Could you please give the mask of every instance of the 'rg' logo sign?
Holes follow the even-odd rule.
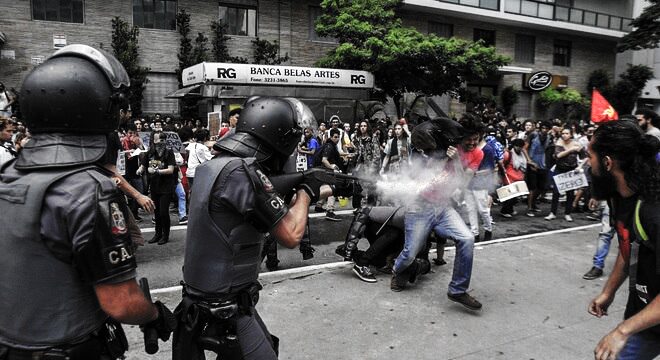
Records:
[[[235,69],[229,68],[228,69],[224,68],[218,68],[217,70],[218,74],[218,78],[223,79],[236,79],[237,77]]]
[[[363,75],[351,75],[351,81],[350,79],[351,84],[365,84],[366,82],[366,77]]]

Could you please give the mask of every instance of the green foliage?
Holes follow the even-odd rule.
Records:
[[[505,115],[507,116],[511,115],[511,111],[519,99],[518,90],[513,86],[506,86],[502,91],[500,98],[503,110]]]
[[[196,38],[194,43],[193,50],[191,56],[192,64],[197,64],[203,62],[209,61],[209,57],[208,53],[209,51],[208,44],[208,38],[204,34],[200,32]]]
[[[582,117],[585,113],[586,107],[588,104],[588,100],[578,91],[572,88],[556,89],[549,87],[541,92],[537,101],[537,105],[543,110],[547,110],[551,108],[560,110],[558,116],[570,121],[575,117]]]
[[[592,72],[589,76],[586,91],[587,94],[591,94],[593,89],[597,89],[604,94],[609,92],[610,88],[610,76],[608,72],[602,69],[597,69]]]
[[[226,32],[227,25],[216,20],[211,22],[211,29],[213,34],[212,41],[212,53],[211,59],[216,62],[241,63],[248,63],[248,59],[241,57],[234,57],[230,55],[227,42],[230,38]]]
[[[139,30],[138,26],[131,26],[125,21],[118,17],[114,17],[111,22],[112,24],[112,47],[114,55],[123,66],[127,72],[129,76],[131,84],[128,92],[129,102],[134,115],[140,115],[142,112],[141,105],[142,107],[143,92],[148,81],[147,75],[150,70],[148,67],[143,67],[139,65],[139,48],[138,44]]]
[[[644,65],[634,65],[629,67],[624,73],[620,75],[620,79],[612,88],[610,92],[606,97],[619,114],[631,114],[633,109],[647,81],[653,78],[653,71],[648,67]]]
[[[660,0],[647,0],[651,4],[644,9],[640,15],[632,21],[630,25],[635,29],[624,36],[618,44],[617,49],[620,53],[627,50],[638,50],[646,48],[657,48],[660,41],[660,20]]]
[[[316,31],[321,36],[333,37],[339,41],[339,45],[316,63],[319,66],[326,67],[367,70],[373,73],[382,99],[391,95],[399,107],[399,100],[404,92],[418,92],[428,95],[457,94],[463,83],[471,79],[482,79],[496,74],[498,67],[507,64],[510,59],[496,54],[494,48],[475,43],[454,38],[446,39],[431,34],[425,35],[412,28],[403,27],[395,11],[401,6],[402,0],[362,0],[358,1],[338,0],[324,0],[320,3],[324,13],[316,23]]]
[[[192,42],[190,38],[190,15],[183,9],[177,13],[176,17],[177,29],[180,35],[180,42],[179,51],[177,55],[179,67],[175,70],[180,89],[183,85],[181,76],[183,69],[184,69],[195,64],[192,58],[193,49]]]
[[[255,64],[274,65],[278,65],[285,62],[289,60],[288,52],[284,57],[279,57],[279,44],[277,40],[271,42],[267,40],[262,40],[258,37],[252,41],[254,62]]]

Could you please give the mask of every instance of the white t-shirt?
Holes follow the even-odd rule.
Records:
[[[5,106],[7,106],[9,102],[9,98],[7,93],[6,91],[2,91],[1,93],[0,91],[0,115],[7,117],[11,116],[12,112],[12,109],[10,105],[5,111]]]
[[[186,173],[186,177],[195,177],[196,167],[212,158],[212,154],[206,145],[194,142],[190,142],[186,148],[186,150],[188,153],[188,167]]]
[[[14,159],[14,157],[12,153],[7,149],[4,146],[0,145],[0,168],[5,163],[13,159]]]

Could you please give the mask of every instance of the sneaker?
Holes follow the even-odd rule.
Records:
[[[277,258],[271,257],[267,257],[266,264],[266,268],[270,271],[276,271],[278,268],[279,261]]]
[[[325,219],[331,221],[341,221],[341,219],[332,211],[327,211],[326,214]]]
[[[353,266],[353,273],[361,280],[369,283],[373,283],[377,282],[377,281],[373,273],[369,267],[370,266],[360,266],[356,264],[356,265]]]
[[[512,214],[506,213],[500,213],[501,215],[502,216],[506,218],[512,218],[513,216]]]
[[[551,214],[547,215],[544,219],[549,221],[555,219],[556,219],[556,215],[553,213],[549,213]]]
[[[447,295],[450,300],[458,303],[471,310],[479,310],[482,308],[482,304],[470,295],[465,293],[454,295],[448,293]]]
[[[317,204],[314,208],[314,211],[317,213],[321,213],[325,211],[323,207],[318,205]]]
[[[530,217],[534,217],[537,216],[533,213],[535,212],[529,211],[526,213],[526,216]]]
[[[596,267],[592,267],[588,272],[584,274],[582,278],[588,280],[593,280],[598,278],[602,276],[603,274],[603,270]]]
[[[492,240],[492,232],[490,231],[486,231],[485,230],[484,235],[483,241],[488,241]]]
[[[179,225],[183,225],[188,223],[188,218],[189,217],[185,216],[179,219]]]
[[[316,251],[312,246],[311,244],[307,243],[301,243],[299,249],[302,255],[303,260],[309,260],[313,258],[314,256],[314,252]]]
[[[564,219],[568,222],[573,222],[573,218],[569,215],[568,214],[564,216]]]
[[[542,212],[543,211],[539,208],[536,208],[536,207],[532,209],[532,211],[538,213]]]
[[[405,287],[407,281],[406,276],[397,275],[397,274],[393,272],[391,281],[390,288],[393,291],[398,292],[402,291]]]
[[[514,210],[512,214],[514,216],[518,214],[518,212]]]

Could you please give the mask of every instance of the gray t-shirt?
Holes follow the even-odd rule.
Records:
[[[646,132],[646,134],[655,136],[657,138],[660,140],[660,129],[653,127],[654,128],[649,127]]]

